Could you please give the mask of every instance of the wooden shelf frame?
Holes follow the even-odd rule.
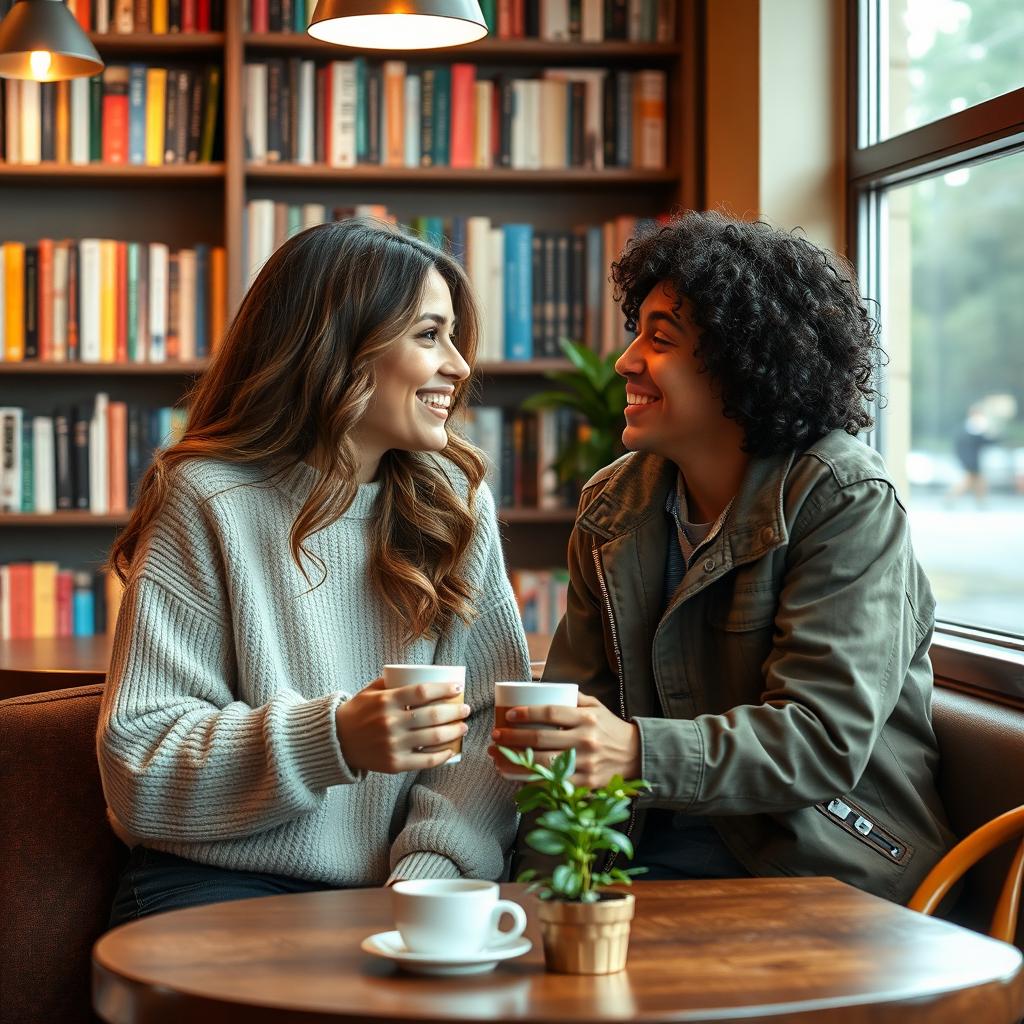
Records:
[[[204,372],[209,362],[205,360],[159,363],[92,363],[70,362],[44,362],[33,360],[20,362],[0,362],[0,378],[7,376],[70,376],[103,377],[107,376],[148,377],[170,376],[175,377],[197,376]]]

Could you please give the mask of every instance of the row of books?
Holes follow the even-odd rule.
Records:
[[[676,0],[481,0],[481,8],[491,36],[501,39],[534,38],[550,41],[601,42],[607,40],[625,40],[639,42],[669,42],[675,40]],[[258,32],[304,32],[315,7],[315,0],[246,0],[246,31]]]
[[[153,166],[211,161],[220,154],[219,122],[221,70],[219,66],[167,68],[134,63],[127,65],[108,65],[100,75],[57,82],[5,80],[0,101],[0,159],[9,164],[34,164],[45,162],[85,165],[96,162]]]
[[[154,451],[181,438],[187,414],[181,408],[148,408],[111,400],[101,392],[91,404],[59,409],[52,415],[34,415],[19,407],[0,407],[0,512],[48,514],[53,512],[79,510],[99,515],[127,513],[139,480],[151,461]]]
[[[565,569],[547,570],[517,570],[509,573],[525,631],[550,636],[555,630],[566,611],[569,582],[569,574]]]
[[[342,168],[363,164],[395,167],[508,168],[534,170],[572,167],[662,169],[666,166],[666,74],[660,70],[612,70],[601,68],[546,68],[533,78],[513,76],[467,63],[420,65],[398,60],[375,62],[360,58],[323,64],[297,57],[247,63],[244,72],[246,157],[253,162],[319,163]]]
[[[550,510],[576,507],[580,481],[560,482],[553,466],[559,454],[586,429],[573,411],[565,408],[544,410],[537,413],[488,406],[468,408],[460,425],[464,435],[486,454],[489,468],[488,481],[499,508],[536,508]]]
[[[595,351],[605,354],[620,350],[628,340],[607,273],[611,264],[645,220],[624,215],[602,224],[576,227],[571,231],[543,231],[530,224],[496,225],[487,216],[413,217],[406,223],[409,229],[434,245],[452,253],[467,270],[482,308],[482,333],[477,356],[483,363],[562,356],[559,339],[582,341]],[[243,247],[251,279],[276,248],[295,232],[324,222],[352,217],[372,217],[393,223],[397,220],[384,204],[368,204],[332,208],[320,203],[291,204],[264,199],[249,201],[243,231]]]
[[[203,32],[224,30],[224,0],[66,0],[67,6],[85,31],[106,34]],[[17,0],[0,0],[0,18],[7,12]]]
[[[0,248],[0,361],[23,361],[105,363],[158,363],[202,359],[215,352],[224,331],[227,305],[225,248],[203,244],[172,251],[166,244],[91,238],[78,241],[42,239],[36,243],[4,242]]]
[[[117,577],[102,571],[66,569],[51,561],[10,563],[0,566],[0,640],[102,635],[113,631],[121,601],[122,587]]]

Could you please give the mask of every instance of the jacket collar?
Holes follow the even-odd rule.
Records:
[[[633,453],[625,457],[610,471],[600,495],[584,510],[576,525],[608,541],[637,530],[654,516],[663,516],[669,489],[675,486],[678,470],[671,461],[649,453]],[[790,452],[781,455],[751,459],[738,494],[723,526],[720,537],[732,563],[747,561],[789,540],[783,512],[783,489],[796,453]]]

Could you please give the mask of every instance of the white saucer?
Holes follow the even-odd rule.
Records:
[[[494,969],[498,962],[523,955],[532,948],[531,940],[521,936],[506,942],[499,943],[476,954],[461,954],[450,956],[441,954],[413,953],[407,949],[398,930],[372,934],[361,943],[361,948],[367,953],[393,961],[407,971],[428,975],[465,975],[485,973]]]

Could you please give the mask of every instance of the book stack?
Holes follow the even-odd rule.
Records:
[[[546,410],[536,413],[485,406],[474,406],[466,410],[461,427],[465,437],[485,453],[488,466],[487,481],[500,508],[535,508],[553,510],[576,507],[579,495],[578,483],[560,483],[554,468],[555,461],[569,443],[578,438],[584,428],[576,414],[568,408]]]
[[[449,251],[466,268],[483,309],[482,331],[477,358],[483,362],[562,357],[560,338],[585,342],[591,349],[605,354],[620,350],[628,341],[608,276],[608,269],[634,233],[650,221],[624,215],[602,224],[576,227],[570,231],[541,231],[528,224],[495,225],[487,216],[413,217],[408,220],[409,229],[435,246]],[[319,223],[353,217],[371,217],[394,223],[396,219],[386,206],[375,204],[331,208],[319,203],[290,204],[263,199],[249,201],[246,220],[246,258],[251,280],[272,252],[294,233]]]
[[[501,39],[532,38],[555,42],[571,42],[598,43],[607,40],[626,40],[636,42],[672,42],[675,38],[676,0],[482,0],[481,7],[491,37]],[[315,0],[247,0],[245,14],[247,32],[304,32],[315,6]]]
[[[22,513],[45,514],[75,510],[100,515],[127,514],[139,480],[151,462],[154,451],[181,438],[187,414],[181,408],[149,408],[111,400],[101,392],[90,405],[59,408],[50,415],[35,415],[20,407],[0,407],[0,513]]]
[[[118,34],[157,34],[218,31],[224,28],[224,0],[67,0],[67,6],[86,32]],[[16,0],[0,0],[0,18],[8,12]]]
[[[569,578],[567,570],[555,569],[551,570],[523,570],[513,571],[510,576],[525,632],[551,636],[566,612]]]
[[[117,577],[101,571],[62,569],[56,562],[16,562],[0,566],[0,640],[99,635],[113,631],[121,599],[122,587]]]
[[[658,170],[666,167],[666,76],[663,70],[611,70],[604,68],[546,68],[536,77],[521,77],[471,64],[407,64],[404,60],[370,61],[359,58],[322,64],[295,56],[248,63],[244,69],[246,159],[258,163],[324,164],[340,168],[370,165],[391,167],[506,168],[529,170],[611,167]]]
[[[43,162],[77,165],[97,164],[154,166],[212,161],[220,149],[218,137],[221,71],[220,66],[170,68],[134,63],[127,65],[108,65],[100,75],[57,82],[6,79],[2,85],[3,131],[0,135],[0,159],[11,164],[36,164]]]
[[[159,363],[202,359],[216,351],[226,325],[226,259],[224,247],[203,245],[173,251],[165,244],[91,238],[78,241],[43,239],[36,243],[4,242],[0,248],[0,361],[22,361],[102,363]]]

